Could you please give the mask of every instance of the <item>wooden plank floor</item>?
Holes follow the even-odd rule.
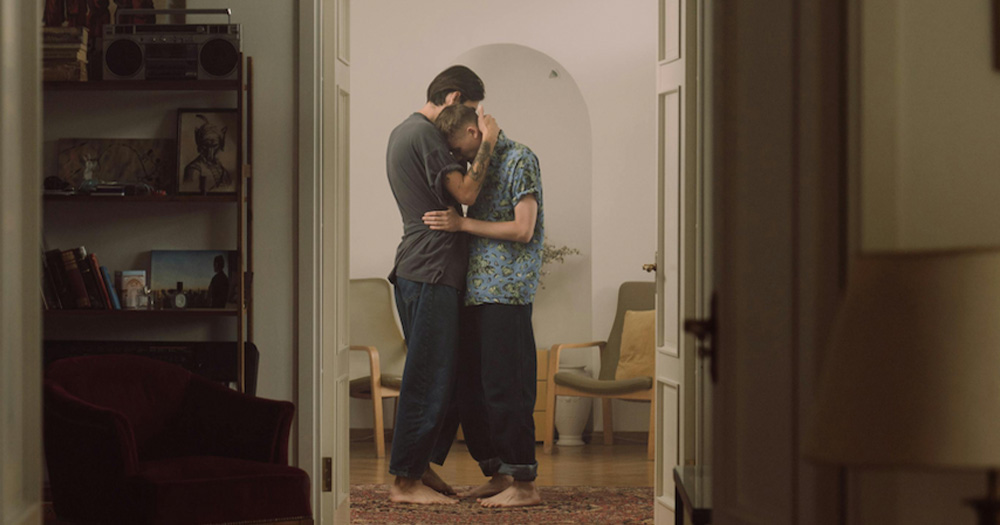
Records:
[[[640,486],[652,487],[654,482],[654,462],[646,459],[646,443],[622,442],[606,447],[600,439],[594,439],[590,444],[574,447],[555,447],[552,455],[543,454],[540,442],[537,446],[536,459],[539,464],[537,484],[541,486],[612,486],[617,487]],[[376,459],[374,441],[370,438],[352,440],[350,451],[351,458],[350,479],[352,484],[376,484],[389,483],[392,477],[388,472],[388,458]],[[454,486],[479,485],[485,479],[463,442],[456,442],[451,449],[448,459],[443,466],[433,466],[443,479]],[[390,453],[390,447],[387,443],[387,457]]]

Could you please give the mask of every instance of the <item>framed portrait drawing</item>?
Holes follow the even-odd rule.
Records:
[[[177,146],[178,155],[177,170],[178,175],[177,183],[178,193],[194,194],[207,193],[235,193],[237,186],[237,179],[239,175],[238,140],[239,135],[237,110],[229,108],[221,109],[204,108],[194,109],[183,108],[178,110],[178,121]]]

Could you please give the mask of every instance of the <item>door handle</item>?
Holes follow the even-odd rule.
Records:
[[[710,317],[706,319],[686,319],[683,324],[684,331],[693,335],[700,342],[699,356],[709,359],[710,375],[713,384],[718,382],[718,368],[719,346],[717,319],[717,293],[714,292],[711,297],[710,308]]]
[[[654,262],[653,264],[643,264],[642,269],[647,272],[656,272],[657,268],[657,266]]]

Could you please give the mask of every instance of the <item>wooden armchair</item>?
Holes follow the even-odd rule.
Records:
[[[647,452],[649,459],[653,459],[655,450],[654,433],[655,412],[653,371],[649,370],[649,375],[616,380],[622,346],[622,335],[627,312],[649,311],[655,309],[655,282],[625,282],[620,286],[616,316],[607,340],[578,343],[554,344],[549,352],[548,374],[546,400],[546,423],[543,451],[550,454],[553,448],[556,396],[577,396],[603,399],[604,444],[613,445],[612,399],[650,402],[650,420]],[[601,369],[598,379],[565,372],[558,372],[560,355],[564,349],[599,347],[601,356]],[[647,350],[655,353],[655,346]]]
[[[395,320],[391,285],[384,277],[350,280],[350,350],[367,352],[369,375],[352,379],[350,383],[350,397],[373,400],[374,437],[377,458],[385,458],[385,437],[382,400],[399,396],[406,353],[405,341]]]

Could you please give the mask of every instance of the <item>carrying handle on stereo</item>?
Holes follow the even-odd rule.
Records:
[[[165,14],[170,15],[193,14],[199,15],[220,14],[225,14],[228,18],[228,23],[231,23],[231,8],[225,8],[223,9],[120,9],[116,10],[115,23],[119,24],[119,17],[126,15],[146,15]]]

